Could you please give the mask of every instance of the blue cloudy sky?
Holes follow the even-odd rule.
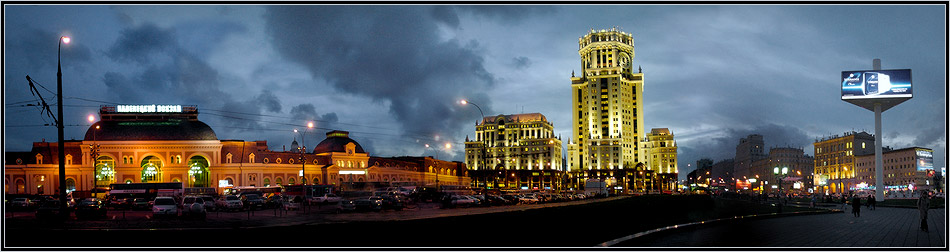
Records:
[[[464,160],[461,147],[466,136],[472,136],[479,111],[456,103],[463,97],[479,104],[487,115],[540,112],[555,124],[557,135],[570,136],[570,75],[580,68],[577,40],[591,29],[619,28],[633,35],[636,47],[635,66],[641,66],[645,75],[644,118],[646,128],[669,128],[677,137],[682,178],[688,170],[686,164],[705,157],[720,160],[733,157],[738,139],[752,133],[764,134],[766,146],[802,147],[812,155],[814,139],[853,130],[873,132],[873,113],[840,100],[840,71],[871,69],[871,59],[881,58],[884,69],[913,69],[914,98],[883,113],[884,144],[896,148],[915,146],[934,148],[935,167],[946,166],[947,20],[945,5],[669,5],[397,6],[250,6],[199,5],[179,6],[115,5],[4,5],[3,150],[28,151],[33,141],[56,140],[56,132],[36,107],[25,105],[36,102],[24,77],[28,75],[52,91],[55,87],[57,37],[67,35],[74,41],[63,48],[66,139],[80,139],[100,104],[197,104],[201,120],[214,127],[219,139],[267,140],[270,148],[279,150],[295,137],[292,130],[314,119],[319,129],[307,136],[307,145],[313,146],[329,128],[345,130],[375,156],[434,155],[424,144],[452,142],[453,149],[439,153],[443,159]],[[53,94],[41,89],[43,97],[54,103]]]

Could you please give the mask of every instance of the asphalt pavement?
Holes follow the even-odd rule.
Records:
[[[879,207],[875,210],[868,210],[865,206],[861,211],[860,217],[854,217],[849,206],[842,212],[826,214],[795,215],[767,218],[745,218],[672,229],[630,239],[611,245],[615,247],[755,247],[819,248],[826,247],[839,248],[843,247],[858,248],[947,248],[947,231],[946,209],[931,209],[928,219],[929,232],[920,231],[919,214],[917,209],[905,208]]]

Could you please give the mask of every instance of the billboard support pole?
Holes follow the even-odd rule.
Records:
[[[875,103],[874,107],[875,119],[875,185],[876,183],[875,192],[875,201],[882,202],[884,201],[884,186],[883,179],[884,175],[883,171],[882,136],[882,107],[880,103]],[[873,70],[881,70],[881,59],[872,59],[872,66]]]
[[[884,186],[883,179],[884,175],[883,170],[882,141],[882,110],[881,106],[878,102],[874,107],[875,117],[875,184],[876,182],[875,191],[875,200],[879,202],[884,202]]]

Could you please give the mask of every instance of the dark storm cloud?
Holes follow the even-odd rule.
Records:
[[[466,11],[479,16],[483,16],[492,19],[497,19],[505,23],[510,23],[519,22],[529,17],[532,17],[536,15],[546,15],[553,14],[556,10],[554,6],[521,6],[499,5],[466,5],[464,6],[456,6],[454,7],[461,11]]]
[[[18,65],[24,69],[28,69],[28,74],[38,75],[39,73],[32,72],[41,69],[55,69],[57,56],[56,39],[60,34],[27,26],[18,28],[14,27],[6,26],[7,28],[12,30],[23,29],[23,36],[13,36],[3,37],[7,48],[18,48],[15,50],[5,50],[6,64],[13,64]],[[64,45],[61,51],[64,62],[64,68],[78,67],[82,67],[91,60],[91,53],[89,47],[76,43]],[[18,31],[8,31],[11,33]]]
[[[291,117],[294,122],[310,121],[313,120],[325,124],[321,127],[331,127],[333,123],[338,122],[339,119],[336,113],[332,112],[321,115],[318,114],[314,105],[309,103],[305,104],[302,104],[292,107],[290,111]]]
[[[256,97],[257,104],[264,108],[269,112],[280,113],[282,107],[278,98],[269,90],[263,90],[261,94]]]
[[[708,158],[712,159],[716,162],[726,159],[734,158],[736,146],[741,138],[745,138],[752,134],[758,134],[763,136],[764,144],[767,153],[768,149],[775,147],[785,147],[802,148],[805,153],[808,153],[813,140],[802,131],[796,127],[771,124],[755,125],[750,129],[725,129],[714,132],[701,133],[707,135],[715,135],[714,137],[694,136],[681,136],[677,135],[677,138],[683,137],[694,138],[688,145],[683,145],[682,142],[678,143],[680,168],[685,168],[687,164],[691,164],[702,158]],[[687,173],[692,170],[681,170],[680,173]]]
[[[258,131],[264,127],[259,121],[262,108],[272,112],[278,112],[282,109],[279,100],[269,91],[264,91],[258,95],[240,100],[222,91],[223,76],[203,59],[183,48],[176,32],[158,27],[152,23],[122,30],[119,37],[106,53],[108,57],[116,62],[129,65],[128,69],[141,69],[141,71],[111,72],[105,73],[102,79],[109,90],[107,99],[120,102],[141,103],[179,104],[196,105],[207,110],[205,114],[213,116],[205,120],[216,127],[216,131],[222,132],[247,131]],[[236,32],[242,29],[231,29]]]
[[[489,112],[491,103],[483,91],[492,88],[496,81],[495,77],[485,69],[483,53],[475,41],[440,40],[436,22],[455,22],[448,16],[440,16],[429,6],[273,6],[264,15],[274,46],[284,57],[304,65],[315,79],[323,79],[339,91],[366,96],[378,101],[387,101],[390,105],[390,111],[402,125],[404,130],[429,135],[445,135],[463,126],[460,122],[478,118],[476,114],[455,112],[460,109],[456,102],[458,98],[482,99],[478,103]],[[352,121],[361,119],[346,119]]]
[[[119,39],[105,54],[115,61],[133,61],[140,64],[145,64],[152,59],[153,54],[158,54],[175,53],[174,50],[178,48],[172,30],[161,29],[153,24],[146,24],[133,29],[126,29],[122,31]]]
[[[517,69],[524,69],[530,67],[532,62],[529,58],[522,56],[518,57],[512,58],[512,65]]]

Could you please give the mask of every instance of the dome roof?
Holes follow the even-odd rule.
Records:
[[[145,140],[217,140],[215,132],[206,124],[200,121],[194,120],[183,120],[172,119],[165,121],[100,121],[93,124],[87,131],[83,140],[92,141],[122,141]],[[96,129],[97,125],[101,128]]]
[[[346,152],[346,145],[352,142],[355,146],[355,153],[366,153],[363,149],[358,142],[348,137],[349,132],[345,131],[341,131],[335,130],[326,133],[327,138],[319,143],[314,149],[313,152],[315,154],[333,152]]]

